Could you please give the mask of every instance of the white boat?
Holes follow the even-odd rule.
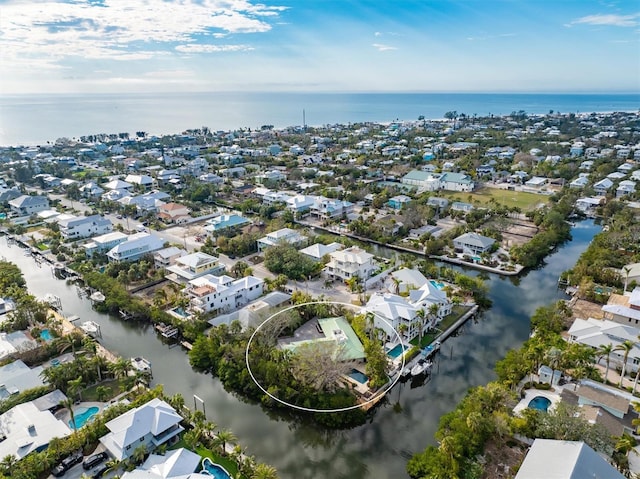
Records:
[[[95,337],[100,335],[100,328],[99,324],[93,321],[85,321],[79,326],[84,332],[90,336]]]
[[[134,357],[136,358],[131,358],[131,363],[134,369],[135,369],[142,372],[150,372],[151,370],[151,363],[146,359],[142,357]]]
[[[414,376],[419,376],[419,375],[429,371],[432,363],[429,361],[421,360],[413,366],[411,370],[411,375]]]
[[[105,301],[106,297],[99,291],[97,291],[90,295],[90,300],[96,302],[101,302]]]

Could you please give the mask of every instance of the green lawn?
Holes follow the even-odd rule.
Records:
[[[508,207],[518,207],[524,212],[532,210],[539,204],[548,202],[548,196],[533,193],[512,191],[494,188],[482,188],[472,193],[467,193],[439,191],[438,196],[446,197],[452,199],[464,202],[479,203],[484,204],[488,203],[493,199],[498,203]]]
[[[113,379],[111,380],[106,380],[101,383],[92,386],[82,391],[82,397],[83,401],[87,401],[102,402],[107,401],[126,391],[124,387],[124,382],[121,380],[117,380]],[[97,392],[97,388],[101,386],[109,388],[111,389],[105,398],[99,399]]]
[[[444,331],[453,324],[467,312],[471,309],[471,307],[460,305],[454,305],[452,308],[452,312],[443,319],[437,326],[438,330],[424,335],[420,344],[420,348],[425,347],[431,343],[441,335],[443,331]],[[414,346],[418,345],[418,339],[417,337],[409,342]]]

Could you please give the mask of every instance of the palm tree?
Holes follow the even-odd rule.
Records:
[[[75,416],[74,409],[73,411],[74,402],[72,399],[67,397],[66,399],[65,399],[60,402],[60,406],[61,406],[67,409],[70,415],[70,423],[74,426],[72,427],[74,434],[77,429],[76,427]]]
[[[222,455],[226,455],[226,447],[227,443],[235,443],[237,440],[236,436],[229,430],[226,429],[218,431],[218,432],[214,440],[215,444],[221,447]]]
[[[123,357],[119,357],[116,362],[110,363],[109,368],[116,379],[121,379],[127,376],[129,371],[131,368],[131,362]]]
[[[9,476],[10,472],[13,467],[17,462],[17,457],[12,454],[10,454],[6,456],[0,462],[0,468],[6,476]]]
[[[426,320],[426,314],[425,309],[421,308],[416,311],[416,317],[418,320],[418,324],[419,330],[418,328],[419,338],[418,345],[421,346],[422,344],[422,340],[424,331],[424,327]]]
[[[598,363],[601,358],[606,357],[605,385],[608,382],[608,375],[610,364],[610,356],[614,349],[613,344],[604,344],[596,351],[599,356]]]
[[[631,269],[629,266],[625,266],[622,268],[625,273],[624,290],[625,293],[627,290],[628,282],[628,278],[631,271]]]
[[[278,477],[277,471],[274,466],[262,463],[258,463],[255,467],[250,477],[252,479],[277,479]]]
[[[429,306],[428,311],[429,315],[433,322],[432,324],[435,325],[438,317],[438,314],[440,310],[439,306],[437,303],[433,303]]]
[[[456,448],[455,439],[451,436],[445,436],[440,443],[438,450],[446,457],[449,464],[450,470],[450,479],[458,478],[457,473],[459,466],[456,456],[457,453]]]
[[[620,379],[619,387],[622,387],[624,377],[626,370],[627,360],[630,353],[633,349],[635,345],[635,343],[629,340],[625,340],[625,341],[614,348],[615,351],[623,351],[623,362],[621,374]]]
[[[141,444],[143,445],[138,446],[133,452],[131,456],[132,461],[136,464],[141,464],[144,460],[147,454],[148,450],[146,444]]]
[[[80,376],[74,380],[70,380],[67,382],[68,386],[68,394],[73,398],[78,397],[81,401],[82,397],[81,391],[84,387],[84,382],[82,376]]]

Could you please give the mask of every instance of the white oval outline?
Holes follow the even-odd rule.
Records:
[[[365,402],[344,408],[328,409],[321,409],[309,408],[292,404],[281,399],[268,392],[256,379],[249,364],[249,349],[256,334],[264,324],[271,320],[279,314],[302,306],[318,304],[336,304],[361,309],[364,307],[347,303],[335,301],[314,301],[290,306],[273,314],[263,321],[254,331],[250,337],[245,350],[245,361],[247,369],[254,383],[267,395],[272,399],[291,408],[307,412],[320,413],[332,413],[343,412],[356,409],[374,402],[381,398],[396,385],[401,377],[401,373],[405,366],[405,352],[409,350],[404,346],[399,333],[395,330],[390,322],[386,319],[374,312],[371,313],[389,325],[396,334],[402,346],[402,363],[400,371],[397,375],[396,379],[385,389],[375,395],[370,399]]]

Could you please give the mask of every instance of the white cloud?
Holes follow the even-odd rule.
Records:
[[[251,46],[245,45],[230,45],[190,44],[186,44],[175,47],[176,50],[185,53],[200,53],[223,52],[246,51],[250,51],[255,49]]]
[[[29,2],[15,0],[2,4],[2,34],[0,38],[0,49],[4,65],[3,70],[12,70],[15,62],[53,65],[69,58],[87,59],[140,60],[182,51],[174,45],[181,42],[194,51],[200,38],[219,38],[232,34],[268,32],[272,26],[267,20],[275,19],[286,7],[255,4],[250,0],[182,0],[178,1],[146,0],[127,2],[120,0],[105,0],[99,4],[86,0],[69,0],[63,1],[49,0]],[[245,46],[214,45],[207,42],[199,51],[206,52],[235,51],[250,49]]]
[[[637,13],[628,15],[608,14],[598,14],[585,16],[571,22],[568,26],[580,24],[595,25],[617,26],[620,27],[633,27],[639,25],[638,18],[640,18],[640,13]]]
[[[389,45],[375,43],[371,45],[379,51],[388,51],[397,50],[397,48]]]

